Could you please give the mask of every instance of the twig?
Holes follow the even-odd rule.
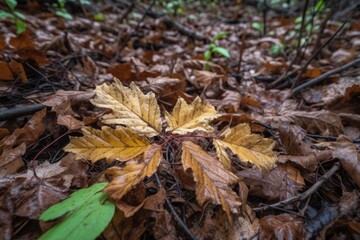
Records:
[[[316,50],[306,62],[295,80],[293,81],[292,86],[291,88],[293,89],[296,85],[297,83],[300,79],[302,75],[306,70],[308,66],[315,57],[320,53],[322,49],[330,43],[334,38],[342,29],[348,21],[345,21],[331,37],[319,48]]]
[[[272,208],[276,208],[299,200],[301,201],[307,198],[318,190],[325,181],[329,180],[331,176],[337,172],[340,168],[340,163],[336,162],[329,171],[319,178],[319,180],[307,190],[304,192],[298,195],[284,200],[279,202],[261,207],[253,208],[254,211],[263,211]]]
[[[165,196],[165,202],[170,211],[171,214],[182,228],[189,238],[189,239],[194,240],[196,240],[197,239],[194,234],[190,231],[186,224],[182,221],[181,217],[179,216],[174,208],[171,203],[169,199]],[[163,187],[160,181],[159,177],[156,172],[155,175],[154,173],[155,179],[160,188],[163,189]]]
[[[340,72],[355,65],[360,63],[360,57],[344,65],[332,70],[325,73],[320,76],[313,79],[296,87],[292,90],[292,95],[293,95],[308,87],[310,87],[323,81],[332,75]]]
[[[14,108],[3,111],[0,112],[0,121],[11,120],[21,116],[24,116],[32,114],[35,112],[39,111],[45,107],[46,107],[45,105],[41,104],[34,104],[32,105],[24,106],[16,108]]]
[[[324,136],[313,134],[305,134],[309,137],[314,138],[323,139],[331,141],[336,141],[337,139],[337,137],[333,136]],[[355,139],[351,139],[353,143],[360,143],[360,138],[353,138]]]

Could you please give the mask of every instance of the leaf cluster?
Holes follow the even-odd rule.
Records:
[[[25,22],[26,18],[23,14],[19,12],[15,9],[18,3],[16,0],[5,0],[6,3],[10,11],[8,11],[0,10],[0,19],[9,19],[15,21],[16,26],[17,30],[17,34],[21,34],[22,33],[26,30],[26,26],[24,20]]]

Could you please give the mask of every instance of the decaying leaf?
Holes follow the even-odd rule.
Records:
[[[119,200],[128,192],[135,186],[142,181],[145,177],[149,177],[153,175],[156,171],[162,157],[161,146],[154,144],[148,146],[145,152],[144,157],[144,162],[138,163],[131,162],[123,168],[119,167],[113,167],[108,170],[107,173],[113,176],[113,180],[110,183],[105,189],[106,192],[110,194],[113,199],[117,199]]]
[[[220,136],[221,140],[219,139],[214,139],[213,143],[214,143],[215,148],[221,162],[229,169],[231,168],[231,161],[229,156],[226,151],[228,147],[233,153],[237,155],[240,160],[245,162],[249,162],[258,166],[259,168],[268,169],[274,164],[277,158],[275,154],[272,150],[275,144],[274,140],[266,139],[259,135],[255,134],[251,134],[250,128],[248,124],[240,124],[233,128],[229,128],[223,132]]]
[[[121,124],[126,126],[139,135],[144,135],[150,137],[157,135],[161,130],[161,122],[160,109],[156,101],[155,94],[151,92],[146,95],[143,94],[133,81],[130,85],[130,88],[123,86],[121,82],[115,78],[113,83],[111,85],[103,84],[95,88],[96,97],[90,102],[99,107],[110,108],[113,112],[102,116],[102,122],[106,124]]]
[[[240,199],[232,190],[230,186],[238,182],[238,178],[228,170],[216,159],[201,149],[201,147],[189,141],[184,141],[182,149],[182,161],[184,170],[191,169],[193,173],[196,184],[196,200],[202,205],[209,201],[215,204],[221,204],[229,219],[232,219],[231,213],[239,213],[241,204]]]
[[[101,159],[106,158],[108,162],[117,159],[124,161],[134,158],[144,152],[149,144],[148,140],[146,138],[138,136],[129,129],[122,127],[118,127],[114,129],[104,126],[99,130],[88,127],[83,127],[82,129],[83,137],[75,137],[71,138],[71,142],[64,148],[64,150],[75,154],[77,160],[82,158],[95,162]]]
[[[205,103],[198,96],[189,106],[183,98],[179,98],[173,110],[172,114],[165,112],[165,116],[168,124],[169,125],[166,131],[171,131],[174,133],[183,134],[196,131],[212,132],[214,130],[209,124],[212,120],[220,116],[212,105]]]

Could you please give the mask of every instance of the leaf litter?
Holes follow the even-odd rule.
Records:
[[[359,144],[360,133],[358,64],[356,33],[360,30],[359,14],[353,13],[349,27],[342,30],[342,37],[333,39],[311,60],[311,55],[323,44],[323,40],[337,32],[337,22],[345,21],[338,15],[330,19],[323,30],[314,28],[309,35],[308,49],[300,45],[301,59],[294,57],[299,35],[291,31],[296,26],[295,15],[282,18],[277,8],[269,8],[266,25],[261,31],[251,28],[253,22],[262,23],[261,16],[251,4],[239,3],[229,10],[225,3],[217,2],[217,9],[200,7],[199,3],[193,2],[193,9],[186,9],[191,15],[165,16],[157,13],[159,6],[149,7],[146,2],[133,4],[101,2],[84,11],[70,0],[68,7],[76,17],[72,20],[64,20],[52,13],[52,8],[41,2],[28,1],[18,5],[19,11],[26,15],[31,26],[22,35],[15,35],[15,26],[9,20],[2,20],[0,75],[0,114],[5,114],[0,123],[0,185],[1,191],[0,236],[5,239],[45,237],[57,228],[40,217],[47,209],[87,188],[104,182],[103,191],[94,194],[100,198],[86,203],[73,213],[96,213],[106,204],[117,207],[115,213],[109,210],[107,223],[89,237],[101,234],[107,239],[184,239],[188,238],[209,239],[313,239],[342,238],[355,239],[359,234],[359,196],[360,178]],[[215,54],[209,63],[202,54],[209,48],[208,40],[225,30],[229,34],[213,43],[232,53],[229,59]],[[23,108],[39,102],[48,107],[38,112],[22,112]],[[102,4],[105,21],[90,21],[91,15]],[[324,81],[304,87],[308,83],[332,71],[337,71]],[[295,79],[300,79],[296,87],[302,89],[294,95],[290,87]],[[16,117],[7,117],[6,112],[13,109],[20,111]],[[325,18],[326,11],[314,17],[314,24]],[[274,52],[275,46],[285,45],[284,52]],[[74,232],[82,234],[80,225]],[[66,230],[59,230],[61,235],[66,236]],[[217,10],[222,14],[213,19]],[[61,218],[59,224],[69,224]],[[338,13],[346,11],[338,6]]]

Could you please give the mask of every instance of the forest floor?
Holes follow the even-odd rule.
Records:
[[[304,1],[287,9],[267,6],[263,12],[251,5],[241,4],[227,5],[225,1],[217,4],[195,1],[188,6],[180,6],[176,15],[175,8],[131,1],[102,1],[89,5],[70,0],[64,7],[52,5],[47,1],[20,1],[12,11],[6,3],[0,4],[13,18],[0,19],[0,235],[3,239],[36,239],[54,226],[69,221],[70,217],[48,222],[43,214],[49,207],[66,199],[74,192],[102,182],[109,182],[104,191],[108,204],[115,206],[103,228],[88,238],[109,239],[360,239],[360,17],[356,1],[348,6],[304,5]],[[99,219],[84,219],[71,225],[80,236],[85,236],[87,224],[95,229]],[[93,207],[93,203],[83,198],[78,210],[70,209],[67,216],[79,214],[86,208],[95,213],[101,207]],[[65,240],[75,236],[68,231],[59,230]]]

